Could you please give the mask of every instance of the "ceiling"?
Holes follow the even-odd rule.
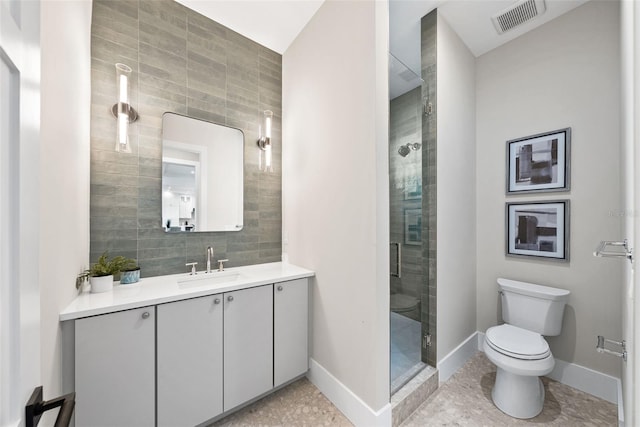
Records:
[[[583,4],[589,0],[545,0],[546,10],[543,14],[536,18],[500,35],[496,31],[491,20],[491,16],[518,1],[516,0],[389,0],[390,28],[390,51],[401,61],[415,72],[420,73],[420,18],[438,7],[442,16],[452,27],[472,53],[477,57],[534,29]]]
[[[545,0],[546,10],[543,14],[515,28],[500,35],[495,30],[491,19],[492,15],[517,2],[517,0],[389,0],[390,30],[390,52],[403,64],[416,74],[420,75],[420,19],[435,8],[439,8],[443,18],[448,22],[474,55],[477,57],[579,6],[589,0]],[[283,54],[320,7],[324,0],[176,0],[184,5],[279,53]],[[390,94],[392,98],[404,92],[398,93],[407,87],[406,82],[393,83],[394,79],[410,74],[397,68],[390,71],[391,87],[401,87]]]
[[[180,3],[239,33],[252,40],[277,52],[283,54],[322,4],[324,0],[176,0]]]

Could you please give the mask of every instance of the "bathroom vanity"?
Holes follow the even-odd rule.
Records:
[[[115,286],[113,292],[98,294],[82,293],[59,315],[62,322],[75,322],[75,357],[76,425],[119,425],[154,426],[197,425],[234,410],[304,374],[308,368],[308,279],[314,275],[311,271],[285,263],[270,263],[229,269],[195,276],[183,274],[146,278],[136,284]]]

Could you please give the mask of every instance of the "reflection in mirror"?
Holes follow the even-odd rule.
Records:
[[[163,117],[162,190],[162,223],[166,232],[229,231],[240,231],[243,226],[243,168],[244,136],[241,130],[172,113],[165,113]]]

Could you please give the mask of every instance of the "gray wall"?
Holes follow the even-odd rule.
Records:
[[[621,337],[622,261],[594,257],[592,253],[600,240],[617,240],[622,238],[620,212],[622,208],[620,168],[620,105],[619,6],[618,2],[592,1],[478,58],[476,64],[477,162],[477,329],[482,332],[500,322],[496,278],[504,277],[567,289],[571,291],[561,335],[548,338],[554,357],[618,377],[620,373],[620,359],[599,355],[595,350],[595,337],[600,334],[609,337]],[[571,126],[571,192],[505,197],[505,140]],[[505,201],[556,200],[570,198],[570,262],[564,263],[505,257]]]
[[[290,262],[313,270],[316,274],[312,291],[311,379],[327,378],[316,385],[325,393],[345,387],[351,391],[337,398],[346,405],[340,406],[355,425],[390,425],[389,390],[389,252],[388,145],[389,141],[388,54],[388,5],[384,2],[356,1],[325,1],[283,56],[284,144],[284,177],[283,181],[285,246]]]
[[[438,274],[437,293],[437,331],[438,340],[437,359],[439,364],[445,360],[446,356],[476,331],[476,243],[476,194],[475,93],[475,58],[439,12],[437,22],[437,91],[438,95],[437,110],[437,179],[438,183],[437,206],[437,270]],[[446,379],[447,372],[438,364],[441,373],[440,380]]]
[[[59,322],[59,313],[67,307],[78,294],[74,286],[76,275],[88,266],[89,254],[89,234],[90,98],[90,52],[91,0],[68,2],[41,2],[40,47],[41,47],[40,164],[39,233],[39,266],[35,266],[30,258],[30,268],[40,267],[40,304],[31,303],[40,309],[40,382],[49,397],[71,392],[61,366],[69,364],[62,351],[64,344],[61,329],[66,322]],[[47,414],[40,420],[40,425],[54,425],[56,414]],[[74,100],[64,108],[60,108],[60,99]],[[62,222],[72,225],[73,232],[61,226]],[[61,63],[65,64],[64,73],[60,68]]]
[[[279,261],[281,257],[281,128],[282,76],[280,55],[175,2],[167,0],[144,0],[137,2],[113,0],[97,0],[93,2],[92,35],[91,192],[90,252],[92,262],[105,250],[138,259],[143,277],[184,272],[184,263],[195,261],[204,267],[206,246],[213,245],[216,259],[229,258],[229,266]],[[175,235],[165,235],[161,223],[161,116],[167,110],[239,128],[245,133],[245,196],[244,229],[239,232],[200,233]],[[133,154],[114,152],[116,123],[109,110],[116,100],[115,62],[123,62],[134,69],[131,84],[131,101],[141,117],[129,130]],[[268,109],[273,110],[274,174],[265,174],[258,171],[258,151],[256,143],[261,112]]]

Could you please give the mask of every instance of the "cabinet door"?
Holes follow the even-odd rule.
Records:
[[[223,362],[222,341],[223,310],[222,295],[215,295],[159,305],[157,311],[157,408],[158,426],[193,426],[204,422],[222,413],[223,386],[222,367]]]
[[[228,293],[224,293],[224,411],[229,410],[272,389],[273,381],[273,286],[267,285]]]
[[[308,282],[307,278],[274,284],[274,388],[308,371]]]
[[[75,425],[84,427],[91,426],[154,426],[155,419],[155,307],[142,308],[75,320],[75,374],[76,396]]]

